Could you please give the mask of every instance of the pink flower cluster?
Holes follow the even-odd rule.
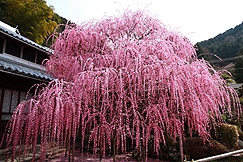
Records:
[[[48,143],[55,142],[61,146],[74,145],[77,136],[81,136],[83,147],[85,134],[89,136],[89,143],[93,143],[93,150],[95,154],[99,147],[104,157],[107,150],[111,150],[111,143],[115,140],[116,150],[124,153],[127,149],[127,139],[131,140],[134,147],[138,149],[145,147],[147,156],[148,150],[148,143],[152,138],[154,146],[154,151],[158,153],[161,143],[166,144],[165,133],[175,139],[179,137],[181,148],[181,153],[183,157],[183,150],[182,143],[187,133],[191,135],[196,131],[204,140],[208,138],[210,128],[214,122],[221,121],[221,113],[233,114],[231,110],[238,110],[239,106],[236,92],[230,88],[214,69],[204,60],[197,59],[196,52],[190,41],[178,32],[170,30],[158,20],[143,11],[132,12],[127,10],[122,16],[106,18],[101,21],[94,21],[78,25],[67,26],[64,32],[59,34],[53,46],[54,53],[46,63],[47,71],[57,79],[51,82],[47,86],[40,88],[34,97],[18,106],[8,127],[10,133],[7,137],[8,146],[13,148],[14,154],[18,145],[25,145],[25,150],[32,147],[35,154],[38,138],[41,145],[42,159],[43,160]]]

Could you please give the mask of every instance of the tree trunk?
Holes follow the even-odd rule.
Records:
[[[114,131],[114,135],[112,140],[113,148],[113,162],[117,161],[116,160],[116,128]]]

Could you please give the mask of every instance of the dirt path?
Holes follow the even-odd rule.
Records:
[[[96,162],[100,161],[99,159],[99,155],[96,155],[88,153],[84,153],[82,157],[79,153],[75,153],[74,160],[76,162]],[[137,160],[133,158],[131,154],[124,154],[122,155],[117,155],[116,157],[116,161],[119,162],[137,162]],[[48,158],[48,161],[55,162],[68,162],[68,157],[69,156],[65,157],[65,152],[58,154],[54,156]],[[104,157],[101,162],[112,162],[113,160],[113,158],[111,157]],[[159,162],[160,160],[158,159],[148,158],[148,161],[146,162]]]

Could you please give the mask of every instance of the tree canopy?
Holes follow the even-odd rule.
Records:
[[[45,0],[1,0],[0,3],[0,20],[14,27],[18,27],[19,30],[22,35],[40,44],[44,44],[46,39],[53,31],[57,24],[53,19],[54,14],[53,7],[47,5]]]
[[[222,61],[216,63],[216,65],[224,66],[232,62],[234,63],[235,61],[234,57],[236,57],[238,52],[243,46],[243,21],[242,23],[228,30],[223,33],[219,34],[213,38],[211,38],[207,40],[199,42],[198,44],[200,44],[205,53],[213,53],[215,54],[222,59],[228,58],[229,60],[226,59],[223,63]],[[214,60],[216,59],[217,60],[214,56],[210,59]]]
[[[243,48],[241,48],[238,53],[237,56],[238,57],[235,62],[235,68],[234,66],[235,70],[235,73],[236,81],[240,83],[243,83]]]
[[[18,145],[25,145],[24,151],[33,147],[33,155],[35,156],[37,143],[39,138],[40,144],[41,160],[44,160],[46,151],[49,143],[54,142],[64,147],[73,148],[77,137],[81,137],[82,147],[84,149],[84,139],[87,135],[94,154],[99,149],[103,156],[110,150],[113,142],[116,152],[126,153],[127,149],[127,140],[131,141],[131,145],[138,150],[144,149],[147,156],[149,141],[153,141],[154,152],[158,153],[161,144],[166,145],[165,135],[169,136],[180,143],[180,152],[183,159],[183,142],[186,136],[191,136],[195,133],[205,140],[209,137],[209,132],[212,124],[218,121],[222,121],[221,114],[226,113],[230,115],[239,111],[237,95],[233,88],[228,87],[226,83],[212,67],[204,60],[198,59],[194,48],[190,41],[178,32],[170,30],[158,20],[143,11],[127,11],[119,16],[81,24],[66,26],[65,31],[60,34],[52,47],[55,52],[46,63],[47,72],[56,78],[46,86],[39,85],[35,94],[32,98],[20,104],[16,109],[7,129],[8,133],[6,139],[8,148],[12,150],[14,158]]]

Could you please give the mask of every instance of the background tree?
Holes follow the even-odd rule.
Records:
[[[45,155],[49,143],[56,143],[71,150],[75,149],[75,143],[77,136],[81,137],[82,148],[86,147],[83,141],[87,135],[94,154],[98,152],[104,157],[108,150],[113,149],[113,153],[125,153],[128,149],[127,141],[131,141],[131,148],[136,149],[148,156],[148,144],[152,141],[154,152],[158,153],[161,145],[165,145],[165,135],[170,137],[179,142],[181,158],[183,161],[183,141],[187,136],[191,136],[195,133],[205,140],[209,137],[210,126],[217,121],[222,121],[222,112],[231,114],[238,111],[238,105],[237,95],[234,89],[228,86],[215,70],[204,60],[197,59],[196,51],[190,41],[180,34],[169,30],[158,20],[141,11],[133,12],[127,11],[122,15],[96,22],[92,21],[81,25],[74,25],[66,26],[65,30],[57,39],[53,47],[54,53],[46,63],[47,72],[52,74],[56,79],[43,88],[40,84],[33,97],[29,100],[20,104],[16,109],[13,116],[8,125],[6,139],[8,148],[12,150],[14,158],[19,145],[24,145],[24,154],[30,147],[35,158],[37,143],[39,137],[41,160],[45,161]]]
[[[203,49],[199,43],[196,43],[194,46],[194,47],[196,51],[196,53],[199,59],[203,59],[202,58],[208,61],[212,60],[211,59],[210,54],[206,53],[205,53]]]
[[[243,48],[241,48],[238,53],[237,56],[240,57],[236,59],[235,64],[235,73],[236,81],[239,83],[243,83]]]
[[[239,50],[239,49],[243,47],[243,22],[240,24],[235,26],[235,27],[228,30],[223,33],[219,34],[213,38],[211,38],[207,40],[199,42],[205,53],[213,53],[215,54],[222,59],[224,59],[228,58],[229,60],[222,62],[220,61],[216,63],[217,62],[213,63],[217,65],[215,66],[225,66],[231,63],[234,63],[235,61],[234,59],[230,59],[236,57]],[[214,57],[212,57],[212,60],[218,60]]]
[[[71,25],[69,24],[74,24],[73,22],[69,21],[66,19],[60,16],[56,13],[54,13],[52,20],[56,22],[58,25],[53,32],[53,33],[46,38],[44,42],[44,45],[50,47],[56,39],[57,38],[51,35],[55,34],[60,33],[63,31],[64,31],[66,25],[68,24]]]
[[[40,44],[44,44],[46,39],[53,31],[57,24],[53,19],[54,14],[53,7],[51,6],[47,6],[46,1],[44,0],[1,0],[0,3],[0,13],[1,15],[0,20],[14,27],[18,27],[19,30],[22,35]]]
[[[194,47],[196,50],[197,55],[199,55],[203,53],[204,53],[204,52],[200,44],[198,43],[197,42],[195,46],[194,44]]]

